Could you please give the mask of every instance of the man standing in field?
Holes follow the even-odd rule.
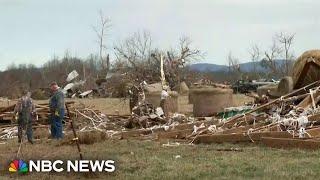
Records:
[[[63,127],[62,123],[65,113],[65,104],[64,95],[60,88],[56,82],[52,82],[54,83],[51,83],[50,88],[52,92],[52,96],[49,101],[50,113],[51,133],[51,137],[54,139],[62,139],[63,137]]]
[[[23,138],[23,130],[27,129],[26,130],[27,138],[30,143],[33,144],[33,140],[32,133],[33,135],[32,126],[32,122],[33,118],[36,114],[36,110],[35,107],[31,98],[31,93],[27,91],[25,91],[24,90],[23,95],[18,101],[15,107],[14,111],[14,115],[17,115],[18,113],[18,141],[20,144]]]

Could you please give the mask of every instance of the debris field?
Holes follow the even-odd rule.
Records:
[[[142,140],[152,140],[156,141],[165,139],[174,144],[179,143],[191,144],[230,143],[257,143],[276,148],[289,148],[316,149],[320,148],[320,107],[318,106],[320,101],[320,80],[313,78],[309,78],[307,82],[301,77],[308,77],[308,68],[313,61],[307,61],[301,73],[293,77],[295,89],[289,91],[289,93],[282,94],[275,98],[266,98],[262,101],[257,101],[249,106],[229,108],[225,107],[223,111],[201,117],[173,112],[166,114],[163,109],[149,102],[143,90],[144,83],[140,84],[139,101],[133,109],[131,114],[126,115],[112,114],[105,114],[92,107],[77,103],[70,98],[66,103],[68,112],[64,121],[65,126],[64,132],[67,136],[73,133],[75,137],[72,141],[78,141],[77,132],[81,139],[81,133],[92,132],[97,132],[102,133],[108,138],[121,140],[123,139],[134,138]],[[15,118],[13,114],[14,106],[0,107],[0,139],[4,141],[13,138],[17,137],[17,126]],[[40,128],[49,129],[49,109],[48,104],[36,104],[37,119],[34,123],[34,129]],[[220,92],[227,92],[228,86],[218,86],[214,83],[214,88],[224,89]],[[227,109],[239,109],[234,114],[230,115]],[[202,102],[207,100],[192,99],[189,91],[189,100]],[[68,81],[72,80],[74,77],[69,77]]]
[[[174,142],[198,144],[199,143],[261,143],[271,147],[282,148],[287,148],[294,147],[306,149],[316,149],[320,147],[320,110],[317,106],[320,100],[320,81],[317,81],[271,101],[265,104],[257,105],[252,106],[248,111],[228,118],[221,118],[217,116],[207,117],[192,117],[177,113],[170,114],[169,117],[164,117],[163,113],[151,108],[142,114],[120,115],[106,115],[90,107],[70,101],[65,104],[69,107],[70,114],[75,120],[75,125],[78,133],[93,131],[99,131],[105,133],[108,138],[118,139],[137,138],[142,140],[147,139],[157,140],[162,139],[168,139]],[[0,109],[0,116],[2,124],[0,127],[0,139],[4,140],[17,137],[17,127],[12,112],[15,106],[9,106]],[[48,128],[48,123],[49,109],[48,104],[36,104],[38,116],[33,128]],[[70,126],[70,116],[65,116],[65,134],[72,133]]]

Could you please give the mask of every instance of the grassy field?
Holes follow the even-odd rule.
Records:
[[[84,99],[67,99],[67,101],[74,101],[79,104],[84,104],[94,109],[100,110],[102,112],[108,114],[120,114],[122,115],[129,114],[129,103],[128,99],[110,98],[95,98],[93,99],[88,98]],[[182,113],[188,114],[192,113],[193,104],[189,104],[188,96],[179,96],[178,100],[179,106],[179,112]],[[245,102],[249,102],[254,100],[253,99],[244,95],[240,94],[234,94],[233,97],[233,106],[239,106],[244,105]],[[16,100],[12,100],[10,101],[0,101],[0,107],[4,107],[10,105],[16,104]],[[48,100],[37,100],[36,103],[48,103]]]
[[[99,110],[104,113],[111,114],[129,114],[129,104],[128,100],[116,98],[99,98],[91,99],[87,98],[89,99],[67,99],[67,101],[74,101],[78,104],[84,104],[88,107]],[[9,105],[14,105],[16,102],[16,100],[13,100],[9,101],[0,101],[0,107],[5,107]],[[35,103],[39,104],[43,103],[47,103],[50,101],[48,100],[36,100]]]
[[[4,145],[0,145],[1,172],[0,179],[9,179],[13,178],[26,179],[85,179],[89,178],[102,179],[317,179],[320,175],[320,151],[281,150],[268,148],[257,145],[220,144],[206,145],[196,145],[198,146],[180,144],[179,146],[171,147],[162,146],[168,142],[125,140],[109,140],[91,145],[82,145],[85,159],[112,159],[116,161],[116,172],[109,174],[79,174],[51,173],[47,174],[43,173],[30,173],[26,175],[9,174],[6,165],[10,160],[15,158],[15,154],[19,144],[13,140]],[[76,147],[71,145],[62,145],[58,142],[44,141],[31,145],[27,144],[22,147],[23,159],[77,159]],[[223,150],[237,147],[238,151],[225,151]]]

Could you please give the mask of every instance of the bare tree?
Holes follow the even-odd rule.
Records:
[[[192,43],[191,39],[189,37],[185,36],[179,39],[179,44],[180,48],[179,51],[180,57],[178,59],[186,61],[184,62],[189,62],[202,59],[204,55],[205,54],[198,49],[194,48],[191,47]]]
[[[107,32],[111,26],[111,21],[107,16],[106,18],[101,10],[99,12],[100,24],[97,26],[93,26],[93,30],[94,30],[97,36],[97,41],[99,45],[99,52],[100,62],[103,70],[107,72],[108,71],[110,67],[109,66],[110,62],[108,54],[106,58],[104,58],[106,49],[107,49],[106,42]]]
[[[276,35],[277,39],[282,46],[282,48],[285,54],[285,71],[286,75],[289,74],[290,64],[291,66],[291,60],[293,59],[293,55],[290,51],[294,40],[295,34],[287,34],[282,32]]]
[[[239,59],[233,56],[231,50],[228,54],[227,59],[229,70],[230,71],[236,72],[240,72],[240,64]]]
[[[122,42],[114,46],[115,54],[117,61],[118,66],[124,67],[127,65],[126,73],[131,68],[132,73],[137,79],[141,79],[146,80],[150,82],[156,82],[160,80],[160,73],[161,55],[163,58],[163,62],[166,79],[171,87],[178,84],[185,76],[184,69],[186,64],[192,61],[200,59],[205,55],[201,51],[192,47],[192,42],[189,38],[185,37],[179,39],[179,43],[176,49],[164,50],[157,49],[152,47],[152,39],[150,33],[149,34],[147,31],[134,33],[133,35]]]
[[[258,72],[256,70],[256,65],[259,60],[260,60],[261,52],[257,44],[253,44],[250,48],[249,51],[249,55],[250,53],[251,60],[253,63],[253,71],[254,73]]]
[[[149,32],[145,31],[141,32],[137,32],[123,41],[123,42],[118,44],[114,46],[115,54],[116,58],[121,61],[124,60],[128,63],[128,65],[132,67],[137,69],[139,65],[143,62],[148,61],[150,58],[152,42],[151,36]]]
[[[185,36],[184,36],[179,39],[179,42],[177,47],[178,48],[167,51],[165,60],[166,66],[165,68],[167,73],[167,78],[171,87],[180,84],[181,81],[185,81],[186,77],[189,72],[187,67],[186,69],[186,65],[194,61],[198,61],[202,59],[205,55],[205,53],[198,49],[193,47],[192,42],[192,41],[189,37]]]
[[[282,50],[278,45],[276,39],[273,39],[273,41],[272,45],[269,50],[264,51],[265,57],[262,61],[262,65],[270,69],[273,74],[279,75],[279,73],[283,73],[281,71],[281,69],[279,69],[276,61],[278,59],[282,52]]]
[[[114,50],[116,58],[115,67],[117,69],[121,68],[124,72],[129,73],[133,76],[135,76],[131,78],[138,80],[147,80],[152,77],[153,73],[151,72],[156,71],[157,65],[152,68],[152,60],[151,56],[152,52],[152,39],[150,33],[146,31],[141,32],[136,32],[131,36],[127,38],[122,42],[114,46]],[[160,65],[160,60],[159,63]]]

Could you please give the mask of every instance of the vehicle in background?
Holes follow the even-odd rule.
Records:
[[[235,83],[232,86],[233,92],[236,93],[242,93],[257,92],[257,88],[261,86],[273,84],[275,85],[279,83],[280,82],[273,79],[260,79],[258,80],[239,80]]]

